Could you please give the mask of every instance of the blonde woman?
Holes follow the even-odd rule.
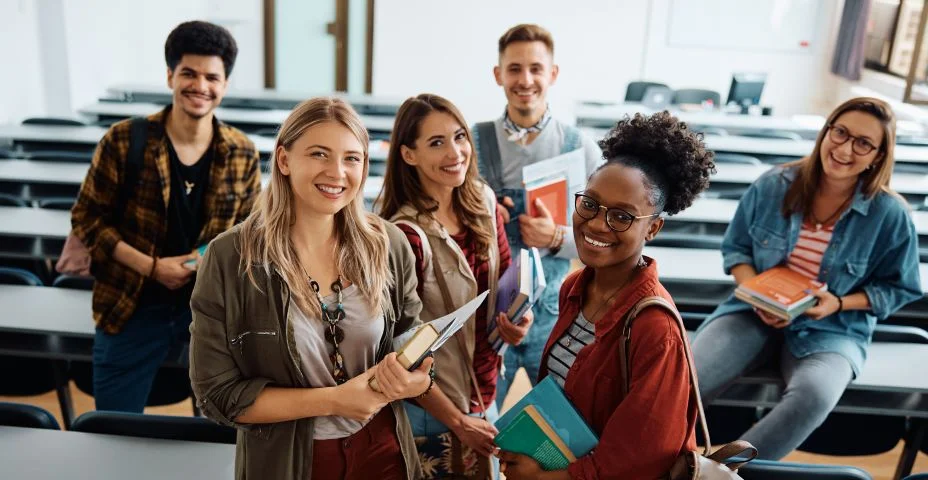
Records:
[[[235,478],[314,479],[419,478],[420,472],[408,421],[400,400],[423,394],[432,388],[430,359],[414,372],[404,371],[392,352],[392,338],[417,323],[421,305],[416,290],[413,255],[401,231],[364,210],[361,192],[369,167],[367,132],[356,113],[344,101],[317,97],[298,106],[282,124],[272,162],[271,180],[248,219],[210,243],[192,296],[191,381],[199,404],[209,418],[239,428]],[[380,392],[372,391],[367,382],[376,374]]]
[[[488,462],[495,449],[493,441],[496,431],[492,424],[498,416],[495,399],[501,358],[489,343],[488,325],[495,318],[502,339],[509,344],[520,344],[534,319],[530,311],[521,325],[514,325],[504,314],[494,315],[498,278],[510,265],[510,249],[493,191],[479,178],[471,133],[461,113],[451,102],[437,95],[422,94],[405,101],[398,111],[392,135],[384,186],[382,216],[396,222],[406,235],[414,254],[424,320],[440,317],[463,305],[485,289],[491,293],[475,315],[436,355],[439,365],[435,392],[414,404],[407,402],[406,406],[421,458],[426,462],[438,457],[452,459],[426,471],[427,478],[443,478],[450,475],[477,478],[496,477]]]

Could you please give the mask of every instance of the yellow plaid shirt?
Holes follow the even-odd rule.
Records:
[[[158,256],[167,234],[166,212],[170,197],[170,163],[163,124],[170,107],[148,117],[150,123],[142,167],[138,176],[138,184],[132,188],[126,203],[122,220],[114,225],[113,211],[123,180],[129,150],[130,120],[114,124],[100,141],[72,212],[72,231],[87,246],[92,258],[92,271],[95,278],[92,306],[95,324],[111,334],[118,333],[135,310],[145,281],[143,276],[113,258],[113,251],[120,240],[148,255]],[[247,217],[261,188],[259,152],[244,133],[214,119],[213,160],[210,166],[208,189],[204,195],[205,222],[197,243],[204,244]]]

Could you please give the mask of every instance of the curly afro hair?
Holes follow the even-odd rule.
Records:
[[[223,60],[225,76],[230,77],[238,52],[237,45],[231,33],[224,27],[207,22],[199,21],[189,21],[180,24],[169,34],[165,43],[165,58],[168,68],[174,71],[184,54],[218,56]]]
[[[700,134],[690,131],[686,125],[668,112],[664,111],[648,116],[637,114],[631,118],[627,116],[613,127],[599,143],[606,161],[598,170],[613,164],[620,164],[638,169],[643,173],[651,193],[651,202],[659,211],[673,215],[690,206],[696,197],[708,187],[710,173],[715,173],[714,155],[712,151],[707,150]]]

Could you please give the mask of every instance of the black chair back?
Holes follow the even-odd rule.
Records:
[[[668,86],[662,83],[642,81],[636,81],[628,83],[624,100],[627,102],[640,102],[644,97],[645,93],[649,87],[660,87],[669,88]]]
[[[764,460],[753,460],[739,469],[738,474],[746,480],[782,480],[791,479],[814,480],[872,480],[871,476],[866,472],[856,467],[846,466],[811,464],[793,463]]]
[[[32,405],[7,402],[0,402],[0,425],[4,426],[60,430],[60,426],[54,416],[48,411],[40,407]]]
[[[75,419],[70,430],[82,432],[149,438],[231,444],[236,444],[236,432],[234,428],[220,425],[201,417],[166,416],[104,411],[92,411],[84,414]]]
[[[719,93],[711,90],[701,89],[681,89],[676,91],[675,89],[672,104],[678,105],[683,104],[700,104],[704,101],[711,100],[716,107],[720,106],[721,98]]]

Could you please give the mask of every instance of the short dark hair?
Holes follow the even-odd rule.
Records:
[[[501,56],[505,49],[509,44],[517,42],[531,42],[536,41],[543,42],[553,57],[554,51],[554,43],[552,35],[549,31],[538,25],[534,24],[519,24],[506,31],[500,38],[498,42],[498,52]]]
[[[229,77],[232,71],[238,51],[236,43],[230,32],[224,27],[204,21],[188,21],[180,24],[169,34],[165,43],[165,58],[168,68],[174,71],[184,54],[218,56],[223,60],[225,76]]]
[[[616,124],[599,143],[606,161],[597,171],[609,165],[620,164],[638,169],[643,173],[651,198],[651,202],[657,210],[673,215],[690,206],[698,195],[708,187],[710,173],[715,173],[714,153],[706,148],[701,135],[688,129],[685,123],[665,111],[648,116],[639,113],[631,118],[627,116]]]

